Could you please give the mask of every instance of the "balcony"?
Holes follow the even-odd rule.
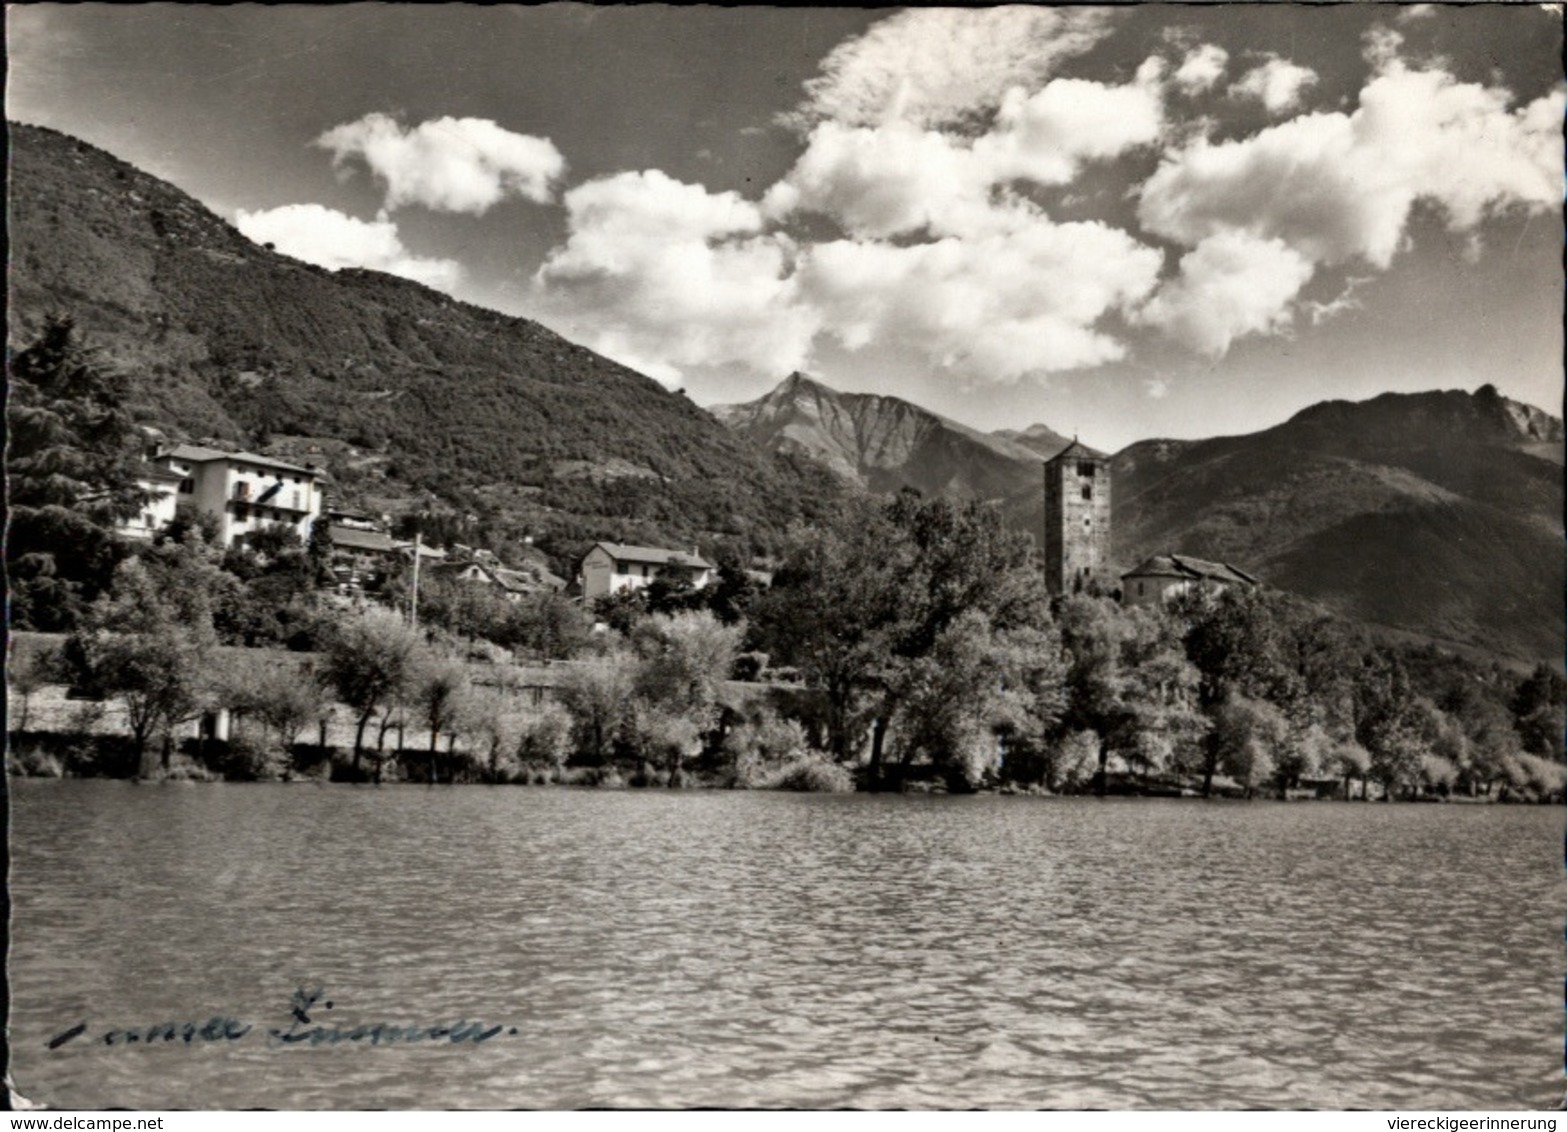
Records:
[[[254,485],[248,482],[234,483],[229,501],[230,509],[236,512],[251,508],[267,509],[301,515],[310,513],[308,487],[287,487],[281,483],[270,486],[257,493]]]

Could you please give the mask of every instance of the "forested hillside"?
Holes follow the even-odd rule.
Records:
[[[364,271],[330,272],[260,248],[185,193],[91,146],[47,129],[11,124],[9,343],[13,350],[34,342],[50,313],[72,316],[79,335],[130,378],[130,408],[138,420],[174,436],[208,437],[328,465],[342,502],[380,512],[428,509],[475,513],[494,538],[531,534],[564,565],[592,538],[684,545],[694,541],[765,549],[794,521],[830,510],[841,485],[811,463],[764,453],[727,431],[689,400],[532,322],[467,305],[410,281]]]

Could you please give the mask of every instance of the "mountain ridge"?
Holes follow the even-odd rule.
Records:
[[[1474,392],[1439,390],[1320,402],[1256,433],[1191,440],[1162,438],[1137,441],[1111,456],[1115,564],[1124,571],[1156,553],[1176,553],[1231,562],[1351,618],[1402,632],[1531,660],[1560,657],[1567,621],[1561,606],[1567,575],[1563,552],[1562,420],[1483,386]],[[758,443],[827,457],[838,473],[882,493],[912,487],[927,494],[998,500],[1007,522],[1040,539],[1045,495],[1038,464],[1069,441],[1040,425],[995,437],[1004,447],[976,445],[971,430],[898,398],[842,393],[796,374],[763,397],[718,413]],[[904,426],[902,447],[874,449],[868,414],[886,429]],[[1020,443],[1032,434],[1040,449]]]
[[[1027,482],[1037,479],[1045,451],[1002,434],[982,432],[896,396],[865,393],[844,393],[802,373],[794,373],[762,397],[740,404],[710,406],[709,411],[724,424],[762,447],[809,456],[827,466],[842,478],[874,492],[888,493],[911,487],[925,494],[962,499],[1000,499],[1026,489]],[[1035,445],[1057,435],[1047,429],[1034,435]],[[1048,455],[1069,443],[1058,436],[1059,443]]]

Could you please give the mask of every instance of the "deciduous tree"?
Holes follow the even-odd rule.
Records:
[[[322,655],[321,678],[353,712],[355,717],[354,767],[361,766],[365,729],[372,717],[404,691],[412,675],[413,663],[422,638],[396,614],[384,609],[370,609],[339,622],[327,637]]]

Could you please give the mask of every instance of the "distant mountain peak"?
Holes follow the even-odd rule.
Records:
[[[1054,430],[1042,423],[1035,423],[1021,430],[996,430],[992,435],[1034,451],[1043,459],[1052,459],[1070,444],[1078,441],[1076,436],[1068,437]]]
[[[893,395],[840,392],[809,375],[795,371],[762,397],[742,404],[713,406],[710,411],[728,426],[766,448],[810,456],[844,478],[875,491],[895,491],[909,486],[925,494],[962,499],[1002,499],[1026,489],[1037,477],[1040,458],[1067,444],[1064,438],[1053,446],[1016,442],[1003,435],[984,433]],[[1041,426],[1035,437],[1056,435]]]

